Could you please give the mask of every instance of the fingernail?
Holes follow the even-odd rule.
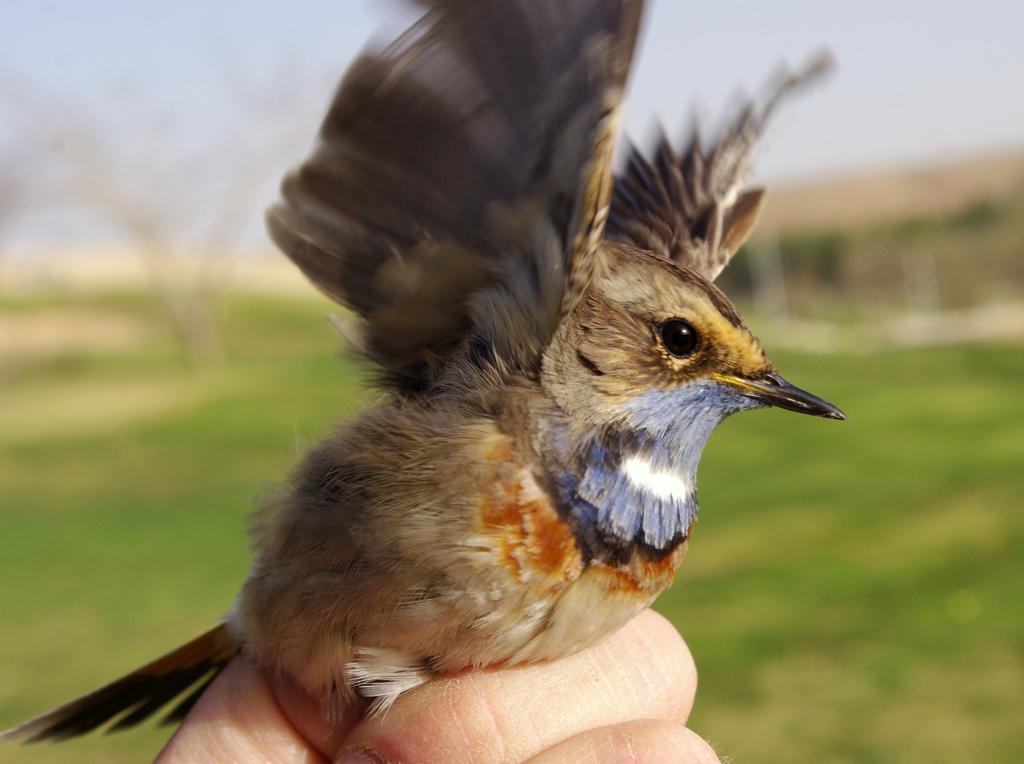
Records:
[[[383,756],[376,751],[363,747],[357,747],[344,752],[336,761],[337,764],[387,764]]]

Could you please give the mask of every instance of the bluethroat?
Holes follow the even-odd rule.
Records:
[[[167,718],[181,719],[213,676],[239,652],[291,677],[329,710],[361,694],[379,710],[439,672],[557,658],[600,640],[650,604],[674,580],[697,510],[695,479],[701,452],[713,429],[731,413],[768,406],[842,420],[840,409],[783,380],[727,297],[712,282],[752,231],[765,191],[741,186],[752,148],[777,101],[822,68],[780,77],[764,99],[741,107],[706,147],[696,132],[676,146],[662,137],[649,154],[630,148],[618,176],[612,166],[623,93],[644,4],[637,0],[420,0],[422,19],[390,46],[363,53],[350,67],[330,107],[311,157],[288,177],[267,217],[271,237],[315,285],[350,310],[349,339],[375,367],[388,400],[347,422],[305,456],[286,488],[255,516],[252,570],[221,626],[114,682],[6,732],[7,738],[57,739],[75,736],[112,721],[114,729],[134,725],[177,699]]]

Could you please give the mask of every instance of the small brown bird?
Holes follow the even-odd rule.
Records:
[[[113,721],[112,730],[134,725],[180,697],[166,718],[180,719],[215,675],[241,650],[271,671],[289,675],[331,711],[359,692],[379,709],[441,671],[551,659],[579,650],[626,623],[671,584],[697,513],[695,478],[701,451],[716,424],[731,413],[771,405],[833,419],[845,418],[837,408],[783,380],[724,293],[711,283],[749,235],[764,199],[764,190],[740,187],[753,145],[778,99],[822,67],[780,79],[764,103],[745,105],[706,148],[695,133],[676,150],[663,138],[650,158],[632,149],[618,178],[611,170],[623,91],[640,23],[641,0],[420,0],[424,16],[390,47],[365,53],[351,66],[331,106],[313,155],[283,182],[283,199],[267,215],[272,238],[317,286],[353,312],[352,343],[379,368],[389,400],[342,425],[303,459],[287,488],[255,518],[253,568],[223,624],[146,667],[4,733],[7,738],[64,739]]]

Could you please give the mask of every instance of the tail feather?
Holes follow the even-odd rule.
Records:
[[[22,740],[29,742],[66,739],[87,733],[109,722],[114,721],[107,731],[112,732],[133,726],[147,719],[164,706],[193,688],[164,718],[163,723],[172,723],[182,720],[209,684],[239,651],[239,643],[222,624],[162,657],[108,684],[6,731],[0,733],[0,740]]]

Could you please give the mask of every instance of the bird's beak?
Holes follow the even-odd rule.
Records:
[[[792,384],[776,373],[772,372],[754,378],[750,378],[727,375],[714,375],[715,380],[736,387],[741,394],[769,405],[801,413],[838,420],[845,420],[846,416],[838,407]]]

